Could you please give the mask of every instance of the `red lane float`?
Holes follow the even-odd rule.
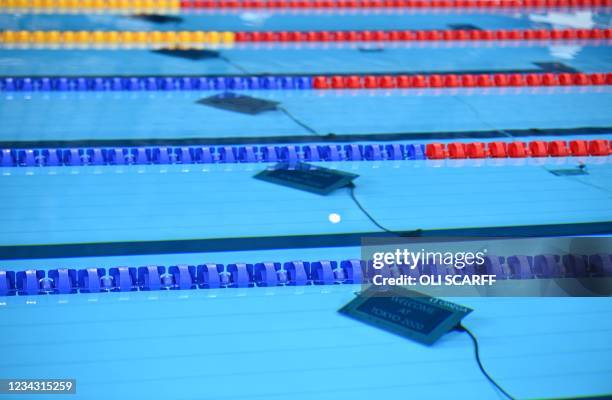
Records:
[[[521,9],[590,8],[612,7],[612,1],[608,0],[180,0],[180,9],[309,9],[417,9],[481,9],[485,10],[506,9]]]
[[[559,140],[549,142],[539,141],[524,142],[518,141],[508,143],[499,141],[486,143],[480,142],[454,142],[446,144],[442,143],[430,143],[426,145],[425,154],[428,159],[470,159],[493,158],[511,158],[544,157],[591,156],[607,156],[612,154],[612,143],[605,140],[573,140],[568,142]]]
[[[313,88],[322,90],[327,89],[383,89],[406,88],[457,88],[464,87],[468,88],[477,87],[483,88],[492,87],[579,86],[599,86],[612,84],[612,73],[553,73],[505,74],[496,74],[458,75],[454,74],[440,75],[436,74],[428,75],[371,75],[359,76],[355,75],[347,76],[342,75],[332,76],[313,76]]]
[[[456,41],[527,41],[598,40],[612,39],[612,28],[604,29],[572,29],[554,30],[536,29],[520,30],[516,29],[512,30],[397,30],[385,31],[381,30],[371,31],[271,31],[235,32],[235,41],[243,43],[277,42],[286,43],[323,42],[399,42]]]

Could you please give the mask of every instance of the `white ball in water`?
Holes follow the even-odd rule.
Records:
[[[329,221],[334,224],[339,223],[341,220],[341,218],[339,214],[335,213],[330,213],[328,217]]]

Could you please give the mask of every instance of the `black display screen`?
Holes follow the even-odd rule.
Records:
[[[319,167],[304,163],[299,163],[295,165],[285,164],[278,164],[274,168],[265,170],[255,175],[255,178],[261,180],[322,195],[327,194],[338,188],[348,185],[354,179],[358,177],[358,175],[341,171]]]
[[[472,310],[466,307],[400,287],[382,290],[377,287],[372,286],[339,310],[339,312],[350,317],[373,326],[389,331],[427,345],[431,345],[447,332],[455,328],[464,316],[468,315]]]

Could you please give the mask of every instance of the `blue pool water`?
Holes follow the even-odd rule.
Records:
[[[71,296],[67,303],[46,303],[12,306],[3,311],[3,351],[20,356],[3,360],[0,370],[5,375],[34,376],[69,376],[78,378],[78,398],[161,398],[202,399],[293,398],[302,399],[369,398],[375,394],[399,398],[408,391],[424,399],[450,398],[444,394],[468,393],[472,399],[494,399],[498,396],[475,367],[468,338],[457,333],[446,335],[434,350],[373,329],[337,315],[335,307],[353,298],[351,288],[333,287],[323,292],[316,286],[297,290],[249,289],[244,293],[229,291],[193,292],[180,296],[165,292],[158,296],[121,294]],[[488,368],[510,390],[519,398],[572,396],[609,391],[609,360],[610,308],[608,299],[500,299],[459,299],[462,303],[478,310],[478,314],[465,320],[474,329],[478,329]],[[40,354],[50,348],[55,350],[53,356],[41,359]]]
[[[376,10],[372,11],[355,10],[341,11],[262,11],[249,10],[234,12],[195,12],[179,15],[184,20],[179,23],[153,23],[133,18],[129,15],[64,15],[60,17],[46,14],[20,15],[0,14],[0,23],[8,29],[53,30],[112,30],[207,30],[232,31],[237,30],[248,31],[271,30],[331,30],[336,29],[359,30],[388,29],[446,29],[453,24],[470,24],[483,29],[518,29],[567,25],[566,21],[559,21],[542,12],[523,12],[503,11],[495,13],[486,13],[470,11],[451,13],[441,11],[433,12]],[[610,15],[578,10],[580,24],[588,24],[587,28],[608,26]]]
[[[0,378],[77,378],[77,395],[52,398],[105,399],[335,399],[498,399],[502,396],[479,372],[468,336],[453,331],[430,348],[342,317],[336,311],[361,289],[356,284],[0,297]],[[188,265],[359,259],[359,237],[382,233],[355,204],[345,187],[325,197],[252,179],[269,162],[221,164],[0,167],[0,270]],[[455,141],[612,140],[612,90],[604,86],[448,89],[302,90],[248,90],[242,94],[279,102],[304,126],[277,110],[248,116],[195,103],[220,91],[0,92],[0,148],[93,147],[176,145],[206,143],[212,145],[420,144]],[[612,233],[612,160],[611,156],[510,159],[336,161],[315,164],[357,174],[355,196],[380,224],[394,231],[424,230],[425,234],[496,233],[533,234],[535,227],[548,234]],[[611,71],[610,41],[544,43],[362,43],[347,45],[239,45],[219,50],[224,57],[195,61],[161,55],[147,50],[24,49],[0,48],[0,76],[147,76],[285,74],[543,72],[551,65],[586,73]],[[490,374],[518,399],[566,398],[612,394],[612,303],[609,298],[465,298],[453,299],[475,310],[464,322],[479,337],[482,359]],[[208,12],[183,14],[181,23],[157,25],[120,15],[0,14],[0,30],[279,30],[448,29],[454,24],[470,24],[483,29],[609,28],[609,12],[338,12]],[[584,162],[589,175],[555,176],[550,170],[575,168]]]
[[[29,76],[34,75],[168,75],[177,74],[192,75],[251,74],[303,74],[428,72],[432,73],[453,71],[458,73],[474,71],[519,71],[534,72],[543,70],[533,63],[563,63],[566,67],[586,72],[604,72],[612,60],[608,46],[601,45],[569,44],[519,46],[495,47],[488,43],[465,44],[459,47],[436,42],[423,45],[393,45],[383,49],[380,44],[327,45],[263,46],[259,48],[241,48],[220,50],[222,55],[230,60],[231,64],[220,58],[213,58],[192,61],[144,50],[40,50],[36,51],[18,50],[6,50],[0,68],[0,74]],[[366,51],[372,48],[379,51]]]
[[[344,189],[322,198],[317,195],[273,186],[251,178],[265,168],[265,164],[236,165],[186,166],[127,168],[104,167],[83,169],[60,168],[53,176],[41,169],[29,174],[22,170],[2,178],[6,190],[1,198],[6,206],[1,243],[10,245],[91,242],[136,241],[329,234],[376,231],[376,227],[363,217]],[[607,164],[591,165],[589,177],[556,177],[546,170],[576,165],[574,160],[512,165],[480,165],[476,162],[467,160],[453,168],[452,160],[446,165],[431,161],[382,162],[378,165],[362,162],[344,162],[336,167],[359,174],[357,193],[366,207],[376,211],[376,219],[392,230],[438,229],[539,224],[579,223],[606,221],[610,214],[611,172]],[[331,223],[328,218],[330,213],[338,213],[343,220],[339,223]]]
[[[301,91],[248,91],[249,95],[281,102],[294,115],[321,134],[359,134],[486,131],[502,129],[605,127],[610,125],[608,111],[612,102],[612,93],[608,87],[583,88],[467,89],[421,90]],[[126,125],[131,139],[161,138],[260,137],[311,134],[279,111],[266,112],[255,116],[237,114],[196,104],[197,100],[219,93],[213,90],[204,92],[152,93],[145,92],[57,93],[4,94],[1,101],[0,115],[4,122],[3,137],[8,141],[49,140],[116,139],[126,138]],[[49,124],[49,114],[53,114],[54,124]],[[78,101],[79,108],[74,110],[74,101]],[[96,117],[92,125],[92,113]]]

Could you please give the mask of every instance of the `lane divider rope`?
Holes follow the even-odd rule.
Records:
[[[26,46],[71,47],[77,46],[84,47],[106,47],[110,46],[121,47],[148,46],[163,48],[167,47],[187,48],[210,45],[231,45],[235,40],[235,33],[231,32],[207,31],[32,31],[22,30],[20,31],[8,31],[0,32],[0,44],[4,46]],[[610,34],[603,32],[604,36]],[[594,35],[599,36],[599,33]]]
[[[612,141],[602,139],[592,140],[518,141],[507,142],[501,141],[485,142],[461,142],[417,144],[403,144],[399,143],[381,144],[314,145],[254,146],[222,146],[140,147],[41,149],[0,149],[0,167],[43,167],[101,165],[141,165],[237,163],[268,163],[285,162],[291,164],[302,162],[318,162],[406,160],[418,160],[508,158],[526,158],[607,156],[612,154]]]
[[[181,9],[232,9],[236,8],[259,9],[381,9],[471,9],[475,8],[492,10],[499,9],[548,8],[581,8],[604,7],[612,6],[612,1],[608,0],[181,0]]]
[[[461,269],[437,264],[433,261],[421,263],[415,268],[403,265],[387,267],[381,270],[374,270],[370,263],[355,259],[336,261],[325,260],[313,262],[299,261],[220,264],[210,263],[199,265],[190,265],[126,267],[73,269],[67,268],[52,269],[48,271],[33,269],[21,271],[0,270],[0,296],[144,291],[292,286],[349,284],[369,283],[374,275],[394,276],[407,275],[417,279],[422,275],[450,275],[469,276],[485,274],[495,275],[497,280],[514,279],[532,279],[606,277],[612,276],[612,253],[584,254],[542,254],[533,256],[517,255],[503,257],[487,254],[482,265],[469,264]]]
[[[50,10],[55,9],[87,12],[91,11],[104,10],[146,11],[167,12],[176,12],[180,10],[182,6],[180,0],[0,0],[0,9],[25,10]]]
[[[409,42],[420,41],[523,41],[544,40],[548,41],[567,40],[599,40],[612,38],[612,28],[604,29],[533,29],[469,30],[402,30],[326,31],[273,31],[235,32],[235,42],[397,42],[405,41]]]
[[[612,84],[612,73],[595,73],[591,74],[579,73],[509,73],[499,73],[495,74],[452,74],[440,75],[436,74],[428,75],[365,76],[313,76],[312,87],[316,89],[383,89],[406,88],[433,88],[484,87],[512,87],[535,86],[595,86]]]
[[[606,44],[612,39],[612,27],[603,29],[563,29],[459,30],[413,30],[333,31],[258,31],[254,32],[182,31],[33,31],[24,30],[16,31],[9,30],[0,32],[0,45],[21,48],[41,47],[48,48],[89,48],[117,48],[148,47],[159,48],[163,47],[188,49],[205,47],[209,45],[230,45],[234,43],[339,43],[366,42],[439,42],[492,41],[515,42],[585,41]]]
[[[292,76],[232,76],[148,77],[144,76],[134,77],[6,77],[0,78],[0,92],[11,92],[120,91],[195,91],[218,90],[298,90],[361,89],[416,89],[439,88],[469,88],[538,87],[601,86],[612,85],[612,73],[505,73],[481,74],[382,75]]]
[[[0,9],[43,10],[67,10],[81,12],[93,12],[103,10],[132,11],[158,11],[249,9],[303,10],[348,9],[408,9],[412,10],[429,9],[479,9],[486,10],[509,9],[556,9],[599,8],[612,6],[612,1],[608,0],[0,0]]]

